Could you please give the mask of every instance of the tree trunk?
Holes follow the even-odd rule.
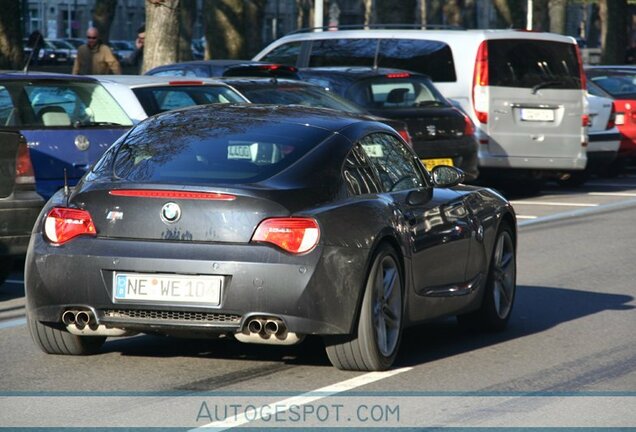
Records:
[[[549,28],[551,33],[566,34],[566,12],[567,0],[549,0],[548,4],[550,24]]]
[[[94,27],[98,29],[100,39],[104,44],[108,44],[109,40],[111,26],[116,12],[117,0],[96,0],[94,10],[92,16]]]
[[[250,58],[262,48],[262,24],[266,0],[204,0],[204,15],[206,26],[206,58],[225,59],[243,59]]]
[[[416,7],[416,24],[420,25],[424,28],[428,22],[428,15],[427,0],[417,0]]]
[[[192,46],[191,48],[193,30],[197,9],[196,0],[181,0],[179,6],[179,37],[177,61],[187,61],[192,60]]]
[[[381,24],[416,24],[416,0],[401,0],[399,3],[399,7],[396,7],[396,0],[376,0],[376,10],[377,22]]]
[[[548,31],[550,19],[549,15],[548,4],[549,0],[533,0],[533,17],[532,30],[537,31]]]
[[[296,4],[297,15],[296,24],[296,29],[299,29],[313,27],[312,12],[312,4],[311,0],[296,0],[295,4]]]
[[[526,10],[527,0],[493,0],[493,3],[505,27],[510,27],[514,28],[525,29],[526,25]]]
[[[142,72],[144,72],[155,67],[176,62],[179,39],[179,0],[146,0],[146,36],[144,48],[144,56]]]
[[[23,43],[22,39],[21,14],[21,3],[14,0],[0,0],[0,7],[2,11],[0,15],[0,69],[22,69],[24,65],[23,62],[23,53],[22,49]]]
[[[626,47],[628,46],[627,35],[627,20],[626,20],[628,9],[627,4],[627,0],[599,0],[601,24],[602,26],[602,53],[601,62],[604,64],[621,64],[625,62]]]

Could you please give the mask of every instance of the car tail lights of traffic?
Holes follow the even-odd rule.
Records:
[[[274,218],[263,220],[257,228],[252,238],[252,242],[264,242],[273,244],[288,252],[295,254],[300,254],[311,251],[317,245],[320,235],[319,227],[315,219],[310,218]]]
[[[406,72],[400,72],[398,73],[391,73],[386,75],[386,77],[390,79],[408,78],[412,75],[410,73]]]
[[[617,123],[617,115],[614,102],[612,102],[611,112],[606,126],[606,129],[611,129],[615,127]]]
[[[473,81],[473,107],[478,120],[482,123],[487,123],[488,119],[488,87],[489,83],[488,62],[488,41],[483,41],[480,45],[477,52],[475,63],[475,67]]]
[[[16,160],[16,171],[15,184],[34,184],[35,180],[33,168],[30,157],[29,150],[25,142],[24,141],[19,144]]]
[[[76,237],[83,235],[96,236],[96,229],[89,212],[81,209],[56,207],[50,210],[44,222],[44,233],[47,239],[52,243],[59,245],[63,244]]]
[[[404,128],[402,129],[397,130],[397,131],[402,138],[403,138],[406,143],[412,147],[412,138],[407,128]]]
[[[465,124],[464,133],[465,136],[470,136],[474,135],[475,131],[474,126],[472,121],[469,117],[459,110],[455,109],[463,116]]]

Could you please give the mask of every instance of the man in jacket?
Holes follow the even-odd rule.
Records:
[[[73,74],[85,75],[98,74],[121,74],[121,67],[119,63],[108,46],[101,43],[99,39],[99,33],[97,29],[92,27],[87,30],[87,43],[79,47],[72,71]]]

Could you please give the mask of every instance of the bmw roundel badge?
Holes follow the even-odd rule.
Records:
[[[178,204],[172,202],[168,202],[162,207],[161,212],[161,218],[164,222],[169,223],[173,223],[179,220],[181,214],[181,210]]]

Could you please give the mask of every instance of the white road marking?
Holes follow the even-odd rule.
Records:
[[[0,329],[4,329],[16,327],[21,326],[26,324],[26,318],[16,318],[18,319],[13,319],[5,321],[1,321],[0,324]]]
[[[516,205],[535,205],[552,206],[575,207],[596,207],[600,204],[594,203],[572,203],[560,202],[538,201],[511,201],[511,204]]]
[[[536,219],[537,217],[538,216],[526,215],[516,215],[517,219]]]
[[[593,196],[607,196],[626,197],[636,197],[636,193],[620,192],[589,192],[588,195]]]
[[[340,393],[390,377],[405,372],[410,371],[412,366],[383,372],[372,372],[347,380],[289,398],[268,405],[276,408],[269,414],[274,415],[277,413],[288,411],[292,406],[305,405],[330,396]],[[220,431],[244,425],[252,421],[259,420],[261,416],[255,415],[251,415],[249,419],[243,413],[236,416],[232,416],[230,420],[226,419],[221,421],[213,422],[191,430],[196,431],[206,428],[214,428],[215,431]]]

